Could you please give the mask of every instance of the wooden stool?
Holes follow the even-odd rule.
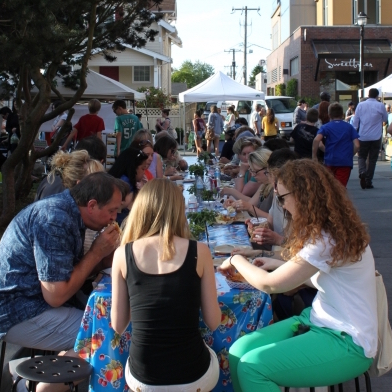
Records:
[[[367,371],[362,375],[365,377],[366,392],[372,392],[370,377]],[[354,379],[355,383],[355,388],[356,392],[360,392],[359,380],[359,376]],[[341,383],[339,384],[338,385],[338,392],[344,392],[342,383]],[[335,386],[329,386],[331,392],[335,392]],[[315,388],[310,386],[309,391],[310,392],[314,392]],[[290,391],[290,387],[285,387],[285,392],[289,392]]]
[[[16,392],[16,387],[19,381],[23,379],[31,381],[33,385],[33,392],[36,390],[36,384],[40,382],[49,383],[62,383],[69,385],[70,391],[77,391],[77,387],[74,386],[74,382],[83,380],[89,377],[93,370],[92,366],[82,359],[74,357],[62,356],[54,356],[50,356],[31,358],[19,364],[16,368],[16,372],[18,376],[13,385],[12,392]]]

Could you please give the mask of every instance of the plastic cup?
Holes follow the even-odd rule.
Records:
[[[250,221],[253,227],[252,228],[248,228],[249,233],[251,237],[251,241],[255,243],[255,239],[259,239],[258,237],[260,236],[256,235],[255,237],[254,232],[254,230],[257,228],[269,228],[268,220],[265,218],[251,218]]]

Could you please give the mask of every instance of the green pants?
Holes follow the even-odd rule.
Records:
[[[374,359],[365,357],[363,348],[355,344],[350,336],[343,332],[318,327],[311,324],[309,320],[311,308],[306,308],[302,314],[277,323],[244,336],[234,343],[230,350],[229,360],[231,376],[235,392],[280,392],[279,386],[296,387],[310,387],[334,385],[354,378],[366,371]],[[310,327],[310,331],[301,335],[293,337],[292,325],[298,321]]]

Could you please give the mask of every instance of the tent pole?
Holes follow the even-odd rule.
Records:
[[[185,101],[182,105],[182,115],[183,131],[185,136],[186,128],[186,124],[185,117],[186,113],[185,108],[186,108],[186,104]],[[186,146],[184,142],[183,146],[184,150],[184,157],[186,154]]]

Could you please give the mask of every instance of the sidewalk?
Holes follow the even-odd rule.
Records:
[[[378,161],[373,182],[374,189],[368,189],[362,190],[359,183],[357,162],[356,161],[348,184],[348,192],[363,220],[368,226],[371,239],[370,245],[374,256],[376,269],[382,274],[389,302],[389,320],[392,321],[392,240],[392,230],[390,231],[392,224],[392,204],[391,200],[392,192],[392,173],[390,161]],[[392,390],[392,371],[382,377],[371,379],[373,392],[388,392]],[[344,386],[344,392],[355,392],[354,382]],[[360,381],[361,385],[361,392],[365,391],[363,377]]]

